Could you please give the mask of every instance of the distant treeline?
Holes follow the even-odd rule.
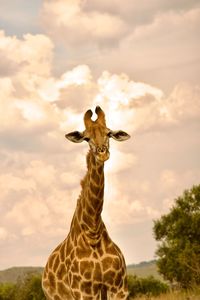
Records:
[[[11,267],[11,268],[0,271],[0,283],[18,283],[16,282],[20,280],[19,279],[23,280],[27,275],[28,274],[34,274],[39,275],[37,274],[42,274],[43,270],[43,267],[33,267],[29,266],[25,267],[26,266],[22,266],[18,267]]]

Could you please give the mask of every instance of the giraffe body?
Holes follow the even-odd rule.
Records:
[[[100,159],[96,159],[95,155],[98,151],[94,150],[94,143],[90,147],[87,157],[87,172],[81,183],[82,188],[81,193],[78,199],[76,209],[72,221],[69,233],[67,237],[52,253],[49,258],[44,271],[42,283],[45,294],[48,300],[104,300],[108,299],[113,300],[123,300],[127,299],[128,295],[126,277],[126,267],[123,255],[118,247],[110,238],[101,217],[104,197],[104,161],[109,158],[108,145],[108,140],[103,139],[103,145],[98,146],[102,150],[99,151]],[[99,126],[93,127],[96,137],[104,136],[105,127],[101,124],[92,124]],[[75,132],[76,138],[82,138]]]

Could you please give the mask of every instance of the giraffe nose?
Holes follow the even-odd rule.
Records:
[[[96,149],[96,159],[101,162],[103,162],[109,159],[110,154],[109,153],[108,146],[107,148],[104,144],[103,146],[97,146]]]
[[[100,147],[100,146],[97,147],[97,151],[99,154],[103,154],[107,151],[107,147],[104,145]]]

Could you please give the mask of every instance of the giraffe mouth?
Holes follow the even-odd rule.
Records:
[[[102,162],[104,162],[108,160],[110,156],[110,155],[109,151],[104,152],[106,153],[100,153],[96,154],[96,157],[97,161]]]

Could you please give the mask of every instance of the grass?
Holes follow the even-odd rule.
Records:
[[[152,297],[144,296],[134,298],[133,300],[200,300],[200,287],[197,287],[190,291],[178,291],[170,292],[166,294],[161,295],[156,297]]]

